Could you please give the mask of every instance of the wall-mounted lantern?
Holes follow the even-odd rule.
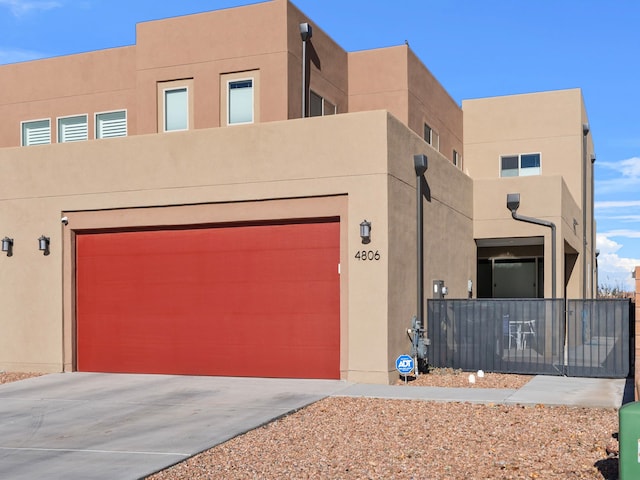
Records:
[[[42,235],[38,240],[38,245],[39,251],[42,251],[45,256],[49,255],[50,253],[50,238],[46,236]]]
[[[365,219],[364,221],[360,223],[360,235],[362,239],[362,243],[365,244],[369,244],[371,241],[371,222],[370,222]]]
[[[5,252],[8,257],[12,256],[13,254],[13,247],[14,241],[13,239],[8,237],[4,237],[2,240],[1,245],[2,252]]]

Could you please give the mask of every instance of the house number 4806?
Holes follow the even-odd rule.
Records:
[[[379,261],[381,257],[381,256],[378,250],[374,251],[370,250],[360,250],[355,254],[355,258],[358,260],[363,261]]]

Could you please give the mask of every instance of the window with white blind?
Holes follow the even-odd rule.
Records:
[[[21,135],[22,139],[21,142],[22,146],[28,146],[46,144],[51,144],[51,123],[50,119],[41,119],[43,120],[26,121],[21,123]]]
[[[164,90],[164,132],[186,130],[189,128],[189,106],[188,89],[185,87]]]
[[[125,109],[120,111],[116,111],[97,113],[95,117],[95,138],[98,139],[120,137],[127,136],[128,133],[127,128],[127,118]]]
[[[237,124],[252,123],[254,119],[254,114],[253,107],[254,103],[253,92],[253,79],[243,79],[241,80],[229,81],[228,86],[228,125]]]
[[[88,140],[88,119],[87,115],[79,115],[75,116],[58,118],[58,142],[62,143]]]

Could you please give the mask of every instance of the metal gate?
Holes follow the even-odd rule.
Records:
[[[578,377],[599,377],[622,378],[629,374],[630,366],[630,304],[629,300],[603,299],[601,300],[569,300],[567,304],[567,375]]]
[[[430,340],[429,362],[432,366],[457,368],[470,371],[481,369],[492,372],[622,378],[628,376],[630,369],[629,300],[570,300],[565,311],[565,299],[490,299],[452,300],[428,299],[427,335]]]

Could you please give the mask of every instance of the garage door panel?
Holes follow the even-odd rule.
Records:
[[[326,378],[339,378],[339,277],[336,269],[339,259],[339,222],[319,223],[77,235],[77,318],[78,366],[79,370],[219,375]]]

